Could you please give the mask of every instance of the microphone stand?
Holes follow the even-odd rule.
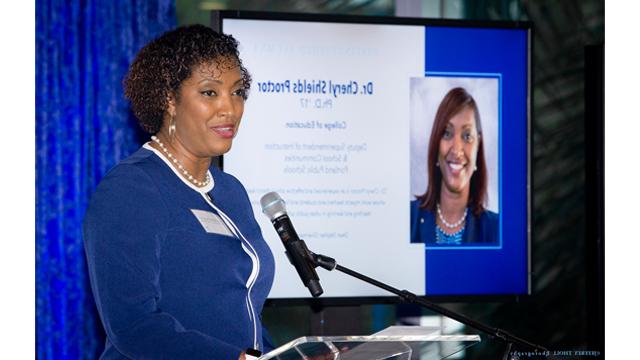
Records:
[[[511,349],[514,344],[526,347],[536,351],[540,351],[539,355],[545,355],[550,353],[546,348],[515,336],[505,331],[498,328],[491,327],[421,298],[414,294],[406,290],[400,290],[350,269],[337,264],[335,259],[308,251],[308,259],[314,267],[321,267],[329,271],[336,270],[351,276],[392,293],[398,296],[408,303],[417,304],[428,309],[457,321],[488,335],[499,339],[506,343],[506,349],[502,360],[508,360]]]

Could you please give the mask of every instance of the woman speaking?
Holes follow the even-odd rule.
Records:
[[[498,215],[484,208],[487,190],[487,174],[482,136],[482,128],[478,108],[474,99],[464,88],[457,87],[451,90],[444,97],[437,110],[430,138],[428,153],[428,186],[426,192],[411,203],[411,242],[420,242],[433,245],[458,245],[474,243],[494,243],[498,241]]]
[[[245,349],[270,350],[260,319],[262,307],[270,289],[274,273],[274,260],[256,221],[245,189],[236,179],[211,165],[212,158],[228,152],[238,131],[251,80],[239,57],[236,41],[230,36],[219,34],[207,27],[196,25],[167,32],[141,49],[135,58],[124,81],[125,93],[140,124],[151,136],[152,140],[112,169],[103,179],[92,198],[84,221],[84,238],[92,289],[98,310],[107,335],[106,347],[100,359],[245,359]]]

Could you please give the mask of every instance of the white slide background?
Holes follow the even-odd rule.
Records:
[[[270,298],[297,298],[311,296],[284,255],[284,248],[271,224],[261,212],[259,200],[266,192],[277,191],[286,202],[289,215],[300,236],[312,251],[334,257],[340,264],[397,287],[424,294],[424,245],[409,243],[409,209],[407,195],[410,191],[409,158],[410,78],[424,76],[424,27],[400,26],[358,24],[315,23],[225,19],[222,31],[233,35],[240,43],[241,58],[253,77],[253,84],[239,133],[230,152],[224,156],[224,170],[240,179],[247,189],[258,221],[276,259],[276,276]],[[317,269],[326,297],[387,296],[385,292],[340,273]],[[323,84],[357,84],[356,94],[296,93],[293,86],[298,80]],[[258,84],[287,82],[290,86],[281,92],[262,92]],[[371,94],[363,90],[363,86],[370,83]]]

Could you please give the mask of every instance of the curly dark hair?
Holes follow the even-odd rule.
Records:
[[[179,100],[179,89],[184,80],[190,77],[194,68],[199,65],[214,62],[218,69],[222,71],[238,67],[241,74],[245,101],[251,84],[251,77],[239,58],[238,43],[231,35],[221,34],[208,27],[201,25],[192,25],[178,28],[163,34],[143,47],[136,55],[123,82],[126,97],[131,101],[132,109],[142,128],[150,134],[155,134],[161,129],[165,112],[168,106],[168,98],[170,94]]]

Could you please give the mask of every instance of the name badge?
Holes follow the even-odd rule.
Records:
[[[214,213],[202,210],[191,209],[191,211],[197,219],[207,233],[211,233],[234,237],[234,235],[227,226],[224,222],[220,216]]]

